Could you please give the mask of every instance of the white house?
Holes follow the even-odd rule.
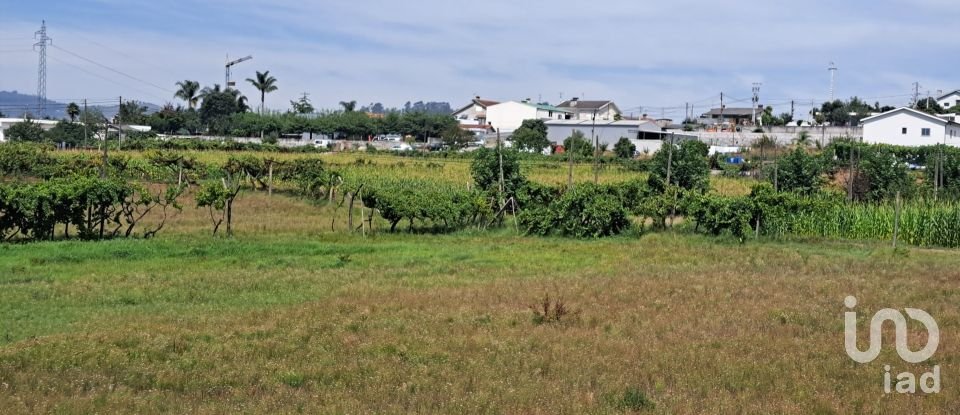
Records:
[[[26,121],[24,118],[0,118],[0,142],[6,142],[5,131],[16,124]],[[53,120],[30,120],[39,125],[43,130],[47,131],[54,128],[59,121]]]
[[[864,143],[879,143],[906,146],[918,146],[933,145],[941,143],[960,147],[960,124],[953,121],[951,117],[939,117],[909,108],[904,107],[862,119]]]
[[[570,115],[570,111],[545,104],[536,104],[526,101],[510,101],[490,106],[486,110],[486,121],[493,129],[497,129],[504,133],[509,133],[519,128],[523,121],[532,119],[551,120],[565,119]]]
[[[659,142],[665,134],[660,126],[653,120],[646,119],[644,120],[623,120],[619,121],[605,120],[590,121],[586,120],[553,120],[545,121],[548,131],[548,138],[552,143],[561,144],[576,131],[580,131],[590,141],[594,136],[601,145],[605,144],[612,147],[622,136],[632,140],[639,146],[640,141]]]
[[[488,124],[486,110],[491,106],[499,104],[499,101],[486,100],[477,95],[471,102],[453,113],[453,115],[464,129],[485,129]]]
[[[557,105],[558,108],[564,109],[570,111],[571,115],[569,119],[580,120],[592,120],[596,113],[596,120],[616,120],[621,114],[620,110],[613,101],[605,100],[581,100],[578,98],[573,98]]]
[[[936,98],[937,101],[940,106],[945,109],[960,105],[960,90],[956,90],[940,96]]]

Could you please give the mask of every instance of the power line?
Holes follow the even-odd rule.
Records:
[[[56,49],[64,52],[90,63],[133,80],[150,86],[172,94],[174,93],[174,91],[134,76],[128,74],[88,58],[55,45],[51,45]]]
[[[121,83],[113,79],[109,78],[88,70],[80,66],[58,58],[54,55],[50,56],[50,58],[56,61],[70,66],[81,71],[90,75],[112,83],[122,87],[131,89],[136,91],[153,97],[161,100],[165,100],[168,98],[163,98],[153,93],[137,88]]]

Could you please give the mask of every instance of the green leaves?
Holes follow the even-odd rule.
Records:
[[[581,238],[591,238],[611,236],[620,233],[629,226],[627,211],[616,187],[585,183],[575,187],[547,205],[523,210],[517,219],[528,234],[545,236],[554,235]]]

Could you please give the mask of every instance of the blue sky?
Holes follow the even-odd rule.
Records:
[[[238,81],[266,69],[278,78],[279,91],[268,95],[267,107],[282,109],[305,91],[318,107],[329,108],[344,100],[399,106],[408,100],[436,100],[461,105],[475,95],[502,100],[529,98],[557,102],[562,98],[613,99],[626,112],[681,118],[688,102],[699,112],[719,103],[720,91],[728,97],[729,106],[748,106],[752,82],[761,82],[761,102],[773,105],[778,112],[788,111],[794,99],[798,115],[829,96],[828,62],[838,65],[837,97],[859,96],[893,106],[907,103],[914,81],[920,82],[923,93],[960,88],[956,70],[960,59],[952,51],[952,30],[960,14],[960,2],[953,0],[807,1],[652,1],[608,0],[604,2],[542,1],[364,1],[342,2],[312,1],[54,0],[38,4],[9,1],[0,17],[0,90],[36,91],[37,54],[29,51],[33,32],[45,18],[56,47],[49,51],[48,98],[104,100],[119,96],[158,103],[173,102],[172,91],[177,80],[194,79],[205,85],[222,82],[225,56],[254,55],[254,59],[234,68]],[[91,59],[139,79],[126,78],[68,53]],[[251,87],[242,83],[240,89],[252,99],[257,95]]]

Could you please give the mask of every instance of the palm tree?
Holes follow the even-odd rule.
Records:
[[[345,113],[346,112],[353,112],[355,109],[357,103],[354,99],[354,101],[342,101],[339,103],[343,108]]]
[[[248,82],[258,90],[261,92],[261,99],[260,114],[262,115],[264,111],[265,94],[271,92],[275,91],[279,88],[276,85],[276,79],[269,75],[269,71],[262,72],[256,71],[256,79],[248,78],[245,80]]]
[[[76,120],[77,116],[79,116],[81,111],[79,107],[76,103],[72,102],[67,105],[66,110],[67,115],[70,117],[71,122],[74,122]]]
[[[179,89],[175,93],[175,98],[180,98],[187,102],[189,108],[194,109],[200,98],[198,94],[200,90],[200,85],[198,81],[185,80],[176,83]]]
[[[197,95],[198,100],[205,100],[209,96],[214,94],[218,94],[221,92],[221,88],[220,84],[214,84],[213,88],[209,87],[204,87]]]
[[[795,144],[799,147],[805,147],[809,146],[810,142],[810,133],[807,131],[801,131],[795,139]]]
[[[237,108],[238,112],[245,113],[243,112],[248,112],[250,109],[247,103],[248,100],[247,97],[241,94],[237,93]]]

